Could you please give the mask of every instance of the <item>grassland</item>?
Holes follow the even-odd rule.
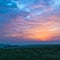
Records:
[[[6,47],[8,48],[4,47],[6,48],[0,48],[0,60],[60,60],[60,45],[44,45],[42,46],[38,45],[40,46],[36,45],[32,46],[33,45],[29,46],[19,47],[14,48],[8,47],[10,48]]]

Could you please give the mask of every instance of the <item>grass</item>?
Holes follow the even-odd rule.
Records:
[[[36,46],[31,47],[33,46],[29,47],[30,46],[26,47],[25,45],[25,47],[11,48],[1,48],[0,51],[0,60],[60,60],[60,45],[43,45],[45,46],[41,46],[37,47],[39,46],[34,47]]]

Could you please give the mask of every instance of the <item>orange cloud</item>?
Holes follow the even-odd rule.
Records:
[[[16,19],[13,19],[15,20],[11,23],[9,28],[11,28],[7,31],[9,32],[11,32],[6,35],[4,36],[17,37],[22,37],[26,39],[30,39],[44,41],[53,40],[57,38],[58,40],[58,36],[60,40],[60,17],[59,17],[53,13],[52,14],[48,13],[48,15],[44,14],[46,15],[43,15],[36,17],[33,19],[29,21],[25,20],[22,18],[18,16]]]

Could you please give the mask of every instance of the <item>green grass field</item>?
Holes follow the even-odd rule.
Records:
[[[60,60],[60,45],[46,45],[42,46],[38,46],[34,47],[36,46],[31,47],[33,46],[29,47],[30,46],[26,47],[25,45],[25,47],[11,48],[0,48],[0,60]]]

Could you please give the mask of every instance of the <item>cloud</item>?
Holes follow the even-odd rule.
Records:
[[[38,18],[37,16],[35,20],[29,20],[31,21],[26,20],[19,16],[13,20],[10,24],[7,25],[7,30],[8,28],[7,32],[9,32],[4,36],[9,37],[9,36],[12,37],[21,37],[27,39],[33,39],[34,41],[34,39],[43,41],[48,40],[52,40],[53,36],[54,37],[58,38],[59,35],[60,37],[60,27],[59,29],[60,23],[59,25],[60,21],[60,19],[59,21],[60,17],[58,17],[56,12],[54,13],[53,11],[51,15],[51,13],[46,13],[49,15],[44,15],[43,13],[42,17],[39,16]],[[54,38],[54,39],[55,39],[56,38]]]
[[[24,10],[17,9],[19,8],[18,6],[15,11],[15,8],[14,8],[10,9],[8,6],[7,10],[11,10],[9,12],[3,13],[0,14],[1,15],[0,18],[0,37],[15,37],[13,38],[17,37],[26,39],[30,40],[29,39],[33,40],[48,41],[56,39],[58,39],[59,41],[60,37],[60,9],[56,9],[50,6],[51,7],[47,7],[50,5],[48,4],[49,5],[45,4],[48,2],[43,1],[39,2],[42,4],[40,6],[39,4],[35,5],[29,6],[29,9],[33,10],[31,12],[27,12]],[[27,16],[30,16],[28,20],[27,17]],[[38,15],[36,14],[38,11],[39,14]],[[40,11],[41,13],[42,14],[39,13]],[[17,3],[19,4],[18,1]]]

